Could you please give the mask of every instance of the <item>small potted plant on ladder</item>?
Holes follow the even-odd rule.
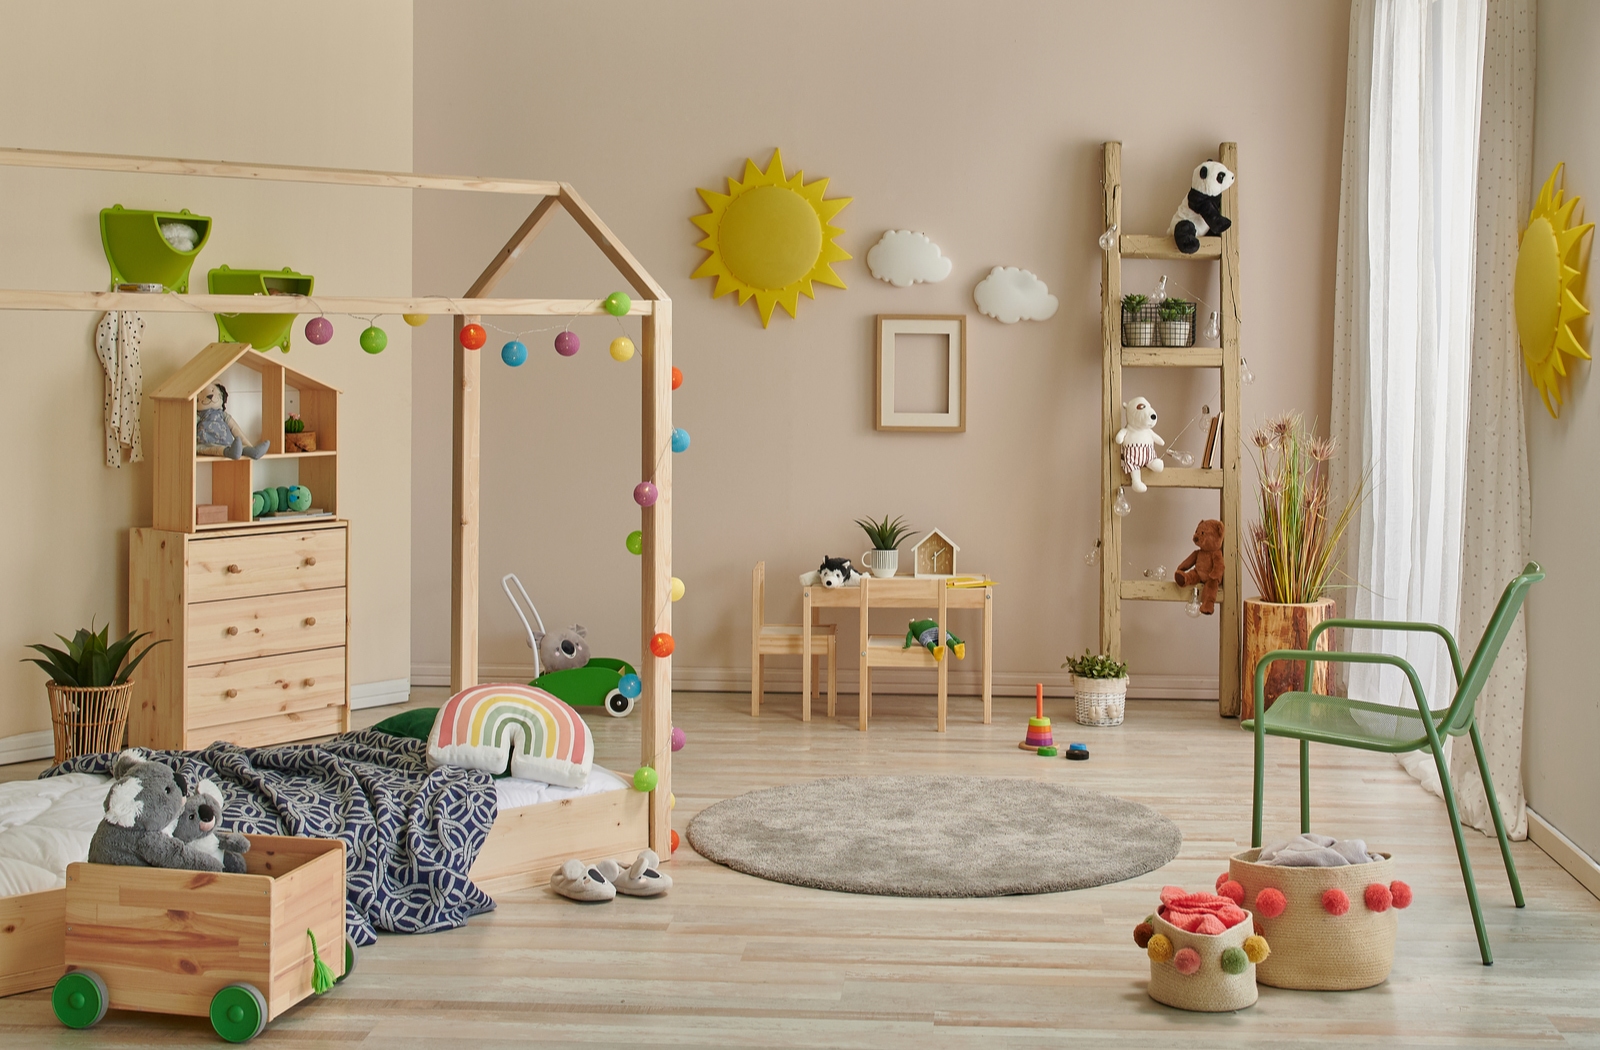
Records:
[[[898,544],[918,534],[903,524],[903,517],[897,517],[891,522],[887,515],[880,523],[869,518],[856,520],[856,524],[862,528],[874,547],[863,554],[863,562],[874,578],[887,578],[895,576],[898,571]]]
[[[1194,302],[1173,296],[1160,304],[1158,331],[1160,345],[1164,347],[1183,347],[1192,346],[1195,341],[1194,323],[1196,314],[1196,306]]]
[[[1117,726],[1123,723],[1128,682],[1127,664],[1104,654],[1096,655],[1086,649],[1082,657],[1068,657],[1062,667],[1069,669],[1073,676],[1077,723],[1088,726]]]
[[[1122,297],[1122,342],[1124,346],[1141,347],[1156,345],[1157,307],[1149,302],[1148,296],[1141,294],[1129,294]]]

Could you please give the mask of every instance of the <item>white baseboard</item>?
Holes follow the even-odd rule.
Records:
[[[1527,838],[1537,845],[1559,865],[1568,872],[1593,895],[1600,899],[1600,864],[1530,807],[1527,811],[1528,823]]]
[[[0,765],[53,758],[54,752],[53,731],[43,730],[0,738]]]
[[[1217,700],[1219,687],[1216,676],[1190,675],[1133,675],[1128,695],[1135,699],[1170,699]],[[751,685],[749,668],[695,667],[674,666],[673,688],[686,692],[749,692]],[[993,693],[998,696],[1033,696],[1035,683],[1044,683],[1047,697],[1071,697],[1071,676],[1061,671],[1030,673],[996,671],[993,676]],[[890,669],[874,673],[874,691],[888,694],[925,692],[931,685],[930,675],[925,671]],[[768,668],[764,688],[773,692],[799,692],[801,673],[797,664]],[[949,672],[949,689],[953,696],[981,696],[981,671],[961,669]],[[531,664],[523,665],[481,665],[478,678],[484,681],[525,681],[531,673]],[[449,686],[449,667],[444,664],[413,664],[411,682],[420,686]],[[847,668],[838,673],[838,689],[845,694],[858,691],[857,671]]]
[[[398,679],[351,685],[350,702],[353,710],[405,703],[409,698],[412,679],[402,678]]]

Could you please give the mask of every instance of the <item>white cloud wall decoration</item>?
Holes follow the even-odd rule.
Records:
[[[942,255],[941,249],[924,234],[907,230],[891,230],[886,232],[867,254],[866,261],[872,275],[897,287],[908,287],[915,283],[936,283],[946,278],[952,271],[953,261]]]
[[[1014,267],[997,267],[974,288],[974,300],[981,313],[1008,324],[1023,320],[1045,320],[1053,316],[1058,306],[1057,297],[1049,293],[1046,284],[1031,272]]]

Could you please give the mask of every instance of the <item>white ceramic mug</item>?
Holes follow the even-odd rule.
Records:
[[[892,550],[870,550],[863,553],[862,562],[874,578],[887,578],[895,576],[898,570],[898,549]]]

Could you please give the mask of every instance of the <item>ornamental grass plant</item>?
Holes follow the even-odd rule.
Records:
[[[1243,553],[1245,565],[1257,587],[1262,601],[1273,603],[1313,603],[1323,598],[1338,570],[1346,531],[1367,490],[1368,475],[1364,475],[1346,500],[1336,506],[1330,493],[1330,462],[1338,452],[1334,440],[1312,434],[1299,413],[1285,413],[1257,429],[1252,437],[1258,473],[1258,517],[1250,526]]]

